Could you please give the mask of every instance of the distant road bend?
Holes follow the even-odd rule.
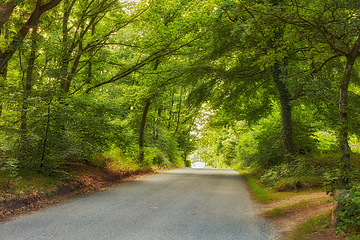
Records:
[[[250,199],[244,177],[232,170],[203,169],[178,169],[173,171],[141,178],[132,182],[58,206],[30,215],[0,225],[0,239],[5,240],[55,239],[74,240],[104,240],[219,240],[253,240],[272,239],[277,235],[274,227],[264,219],[256,215],[256,207]]]

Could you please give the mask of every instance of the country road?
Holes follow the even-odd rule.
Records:
[[[140,178],[132,182],[126,183],[102,192],[88,196],[30,215],[0,225],[0,239],[5,240],[32,239],[41,240],[59,239],[70,240],[90,239],[101,240],[173,240],[234,240],[238,239],[251,240],[273,239],[276,234],[274,227],[264,219],[256,215],[256,206],[250,199],[244,178],[236,172],[231,170],[203,169],[178,169],[164,173]]]

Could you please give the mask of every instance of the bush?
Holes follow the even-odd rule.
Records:
[[[360,186],[354,186],[346,195],[342,196],[340,195],[336,198],[343,207],[338,214],[338,226],[343,229],[345,229],[350,228],[355,230],[356,231],[360,231]]]
[[[284,162],[283,153],[283,149],[281,139],[281,135],[280,124],[263,124],[263,130],[259,132],[257,137],[255,138],[258,142],[257,148],[257,152],[255,158],[257,163],[260,167],[267,168],[280,164]]]
[[[277,189],[278,191],[296,189],[306,187],[318,187],[322,186],[324,172],[326,171],[326,168],[314,168],[311,158],[300,157],[297,158],[289,164],[282,164],[271,168],[264,173],[261,177],[261,183],[268,187]]]
[[[191,161],[189,160],[185,160],[185,167],[191,167]]]
[[[18,179],[18,166],[19,162],[17,159],[11,158],[6,160],[4,160],[6,161],[0,164],[0,173],[4,175],[2,176],[5,176],[7,180],[6,187],[9,188],[10,186],[10,181],[12,180],[16,180],[17,177]]]

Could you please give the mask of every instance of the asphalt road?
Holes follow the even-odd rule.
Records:
[[[61,239],[68,240],[92,239],[99,240],[105,239],[138,240],[233,240],[237,239],[252,240],[272,239],[276,233],[272,225],[262,218],[256,215],[256,207],[250,199],[244,178],[236,172],[231,170],[201,169],[178,169],[173,171],[141,178],[132,182],[58,206],[30,215],[0,225],[0,239],[5,240],[32,239],[41,240]]]

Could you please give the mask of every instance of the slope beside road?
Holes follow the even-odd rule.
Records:
[[[228,240],[242,239],[250,240],[273,239],[276,235],[275,228],[268,222],[256,214],[258,208],[250,199],[245,180],[240,174],[231,170],[203,169],[179,169],[169,172],[141,178],[135,181],[89,196],[31,215],[26,216],[0,225],[0,238],[5,240],[28,239],[64,239],[68,240],[89,239],[159,240],[181,239],[188,240],[215,239]]]

